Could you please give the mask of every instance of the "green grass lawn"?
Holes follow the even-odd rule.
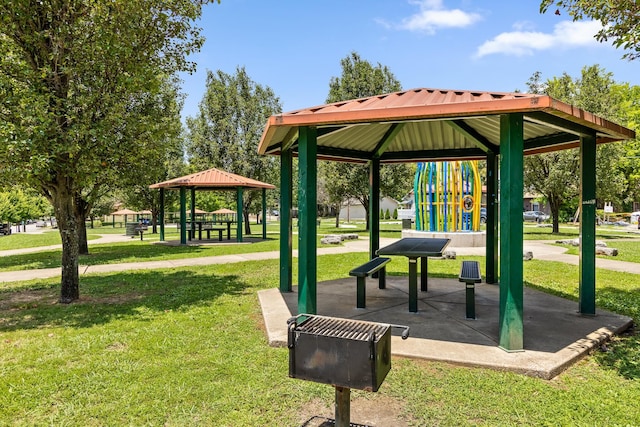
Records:
[[[57,278],[0,285],[0,425],[24,426],[43,425],[90,426],[138,425],[159,426],[300,426],[307,418],[299,418],[309,403],[320,401],[332,408],[335,393],[331,386],[288,378],[288,349],[267,346],[256,291],[278,286],[278,259],[245,263],[81,276],[81,301],[67,306],[56,303],[59,287]],[[595,352],[550,381],[505,372],[459,367],[447,364],[394,358],[393,367],[378,393],[353,392],[352,398],[397,402],[410,425],[471,426],[557,426],[640,426],[637,398],[640,394],[640,335],[633,334],[614,339],[607,352]],[[598,306],[640,319],[640,279],[634,275],[598,270]],[[524,264],[527,285],[576,300],[577,296],[578,267],[535,260]],[[367,259],[366,253],[318,256],[319,281],[347,276],[349,269]],[[432,260],[429,265],[431,274],[455,278],[460,263]],[[406,274],[406,262],[389,264],[391,274]],[[118,244],[105,251],[120,251]]]

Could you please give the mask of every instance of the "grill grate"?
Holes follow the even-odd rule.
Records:
[[[313,317],[297,325],[296,330],[298,332],[323,336],[363,341],[368,341],[373,332],[377,338],[381,336],[389,329],[389,325],[380,324],[369,322],[342,319],[319,317]]]

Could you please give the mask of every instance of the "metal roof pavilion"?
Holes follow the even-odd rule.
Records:
[[[280,270],[280,291],[292,291],[292,157],[298,156],[298,312],[316,314],[317,250],[316,245],[317,159],[369,164],[370,181],[369,216],[370,257],[374,258],[379,247],[379,228],[380,164],[387,163],[457,159],[485,159],[487,164],[486,283],[500,283],[500,347],[508,351],[524,350],[523,311],[523,231],[522,227],[523,155],[578,147],[581,167],[580,178],[580,283],[579,312],[584,315],[595,315],[595,172],[597,144],[635,138],[635,133],[631,130],[545,95],[420,88],[307,108],[272,116],[268,120],[258,148],[259,153],[281,155]]]
[[[266,239],[266,198],[265,190],[274,189],[274,185],[266,183],[218,169],[213,168],[162,182],[150,185],[149,188],[160,190],[161,208],[160,233],[160,240],[164,241],[164,189],[176,189],[180,191],[180,240],[183,245],[187,244],[186,225],[186,189],[190,190],[191,208],[191,223],[190,238],[195,236],[195,190],[237,190],[237,227],[236,238],[239,243],[243,241],[242,233],[243,221],[242,202],[244,189],[262,189],[263,238]]]
[[[260,154],[278,154],[284,149],[296,149],[298,128],[302,126],[317,127],[318,159],[365,162],[377,156],[381,163],[455,159],[485,159],[487,152],[498,152],[501,144],[499,115],[517,112],[523,114],[524,154],[577,147],[580,135],[595,133],[597,143],[634,138],[634,132],[616,124],[545,95],[430,89],[420,88],[308,108],[272,116],[268,122],[259,146]]]

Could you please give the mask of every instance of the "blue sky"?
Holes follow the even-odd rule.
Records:
[[[578,77],[583,66],[597,64],[612,73],[616,81],[640,85],[640,61],[631,62],[621,59],[623,52],[609,45],[596,42],[593,37],[600,25],[595,22],[573,22],[563,10],[559,16],[552,10],[543,15],[539,13],[539,0],[280,0],[221,0],[220,4],[206,5],[199,25],[203,28],[206,41],[201,51],[190,58],[198,65],[197,73],[181,75],[186,96],[182,117],[195,115],[204,92],[207,70],[221,70],[232,75],[238,66],[244,66],[250,78],[259,84],[271,87],[280,99],[284,112],[325,103],[331,78],[341,74],[340,60],[355,50],[364,60],[388,66],[405,89],[424,88],[495,91],[526,90],[526,82],[535,71],[541,71],[544,80],[565,73]]]

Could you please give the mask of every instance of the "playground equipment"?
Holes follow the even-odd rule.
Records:
[[[478,161],[453,161],[451,162],[435,162],[419,163],[417,169],[414,180],[414,205],[416,212],[416,230],[438,232],[479,231],[480,227],[481,189],[481,183],[477,165]]]

